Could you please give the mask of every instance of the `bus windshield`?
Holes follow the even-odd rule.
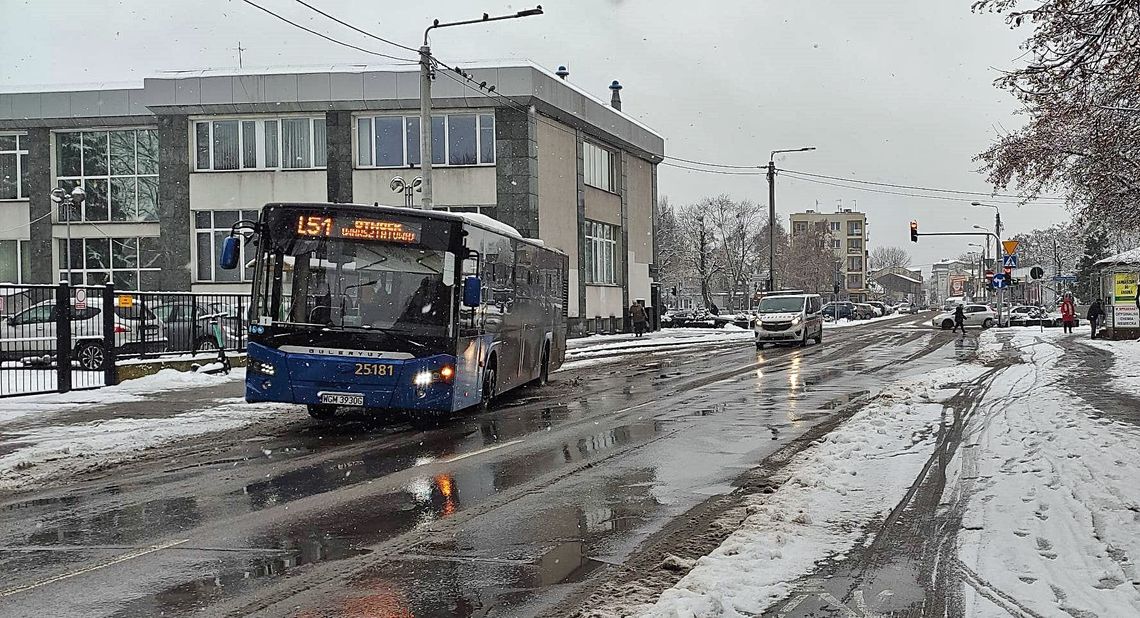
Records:
[[[349,329],[374,329],[432,336],[446,336],[450,322],[455,290],[443,281],[445,252],[411,245],[332,237],[300,237],[289,235],[263,240],[256,304],[258,316],[273,316],[274,322]],[[280,283],[275,286],[275,272],[280,272]]]
[[[758,313],[781,313],[798,312],[803,309],[805,298],[793,296],[775,296],[762,299],[758,308]]]

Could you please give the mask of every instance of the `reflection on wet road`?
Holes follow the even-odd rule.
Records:
[[[640,356],[620,364],[564,372],[548,387],[528,389],[493,410],[420,431],[400,423],[351,418],[337,427],[300,422],[275,435],[205,446],[198,455],[132,467],[127,474],[0,503],[0,565],[7,577],[0,594],[0,614],[33,615],[46,606],[62,616],[185,614],[202,610],[214,614],[430,616],[527,615],[555,607],[580,582],[622,560],[646,537],[706,497],[732,491],[732,479],[852,400],[883,388],[903,372],[922,372],[929,354],[952,339],[936,332],[880,325],[829,332],[823,346],[757,351],[745,341],[740,348]],[[169,548],[133,555],[150,547],[178,542]]]

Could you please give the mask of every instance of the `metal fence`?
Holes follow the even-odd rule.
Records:
[[[245,349],[249,295],[199,293],[117,291],[111,286],[81,286],[62,283],[55,285],[0,285],[0,397],[95,388],[117,383],[117,368],[124,363],[218,354],[218,350],[240,351]]]

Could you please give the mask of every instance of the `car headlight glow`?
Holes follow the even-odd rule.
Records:
[[[801,316],[797,316],[792,319],[792,325],[795,326],[801,323],[802,319],[801,320]]]
[[[432,372],[425,370],[415,373],[413,378],[413,382],[417,387],[424,388],[431,385],[434,380]]]

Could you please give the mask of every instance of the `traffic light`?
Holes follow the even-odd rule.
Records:
[[[911,241],[917,243],[919,235],[918,230],[918,224],[916,220],[912,220],[910,223],[910,235]]]

